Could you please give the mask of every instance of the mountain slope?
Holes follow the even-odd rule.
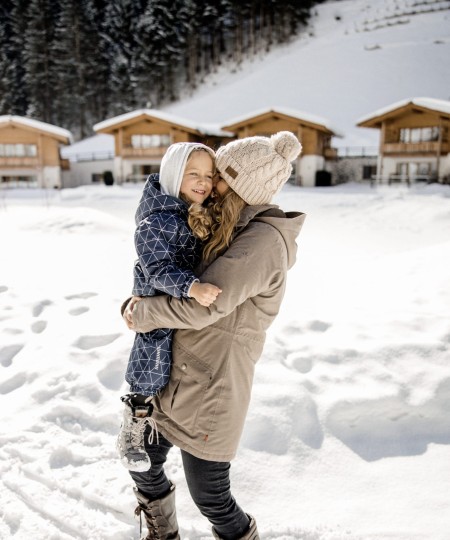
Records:
[[[186,95],[178,102],[167,107],[167,111],[196,121],[224,123],[230,118],[269,106],[284,106],[325,117],[344,134],[344,138],[334,140],[335,146],[374,145],[379,140],[377,131],[354,127],[357,120],[372,111],[408,97],[424,96],[450,100],[450,36],[448,31],[450,20],[450,1],[426,0],[382,0],[372,3],[365,0],[346,0],[323,3],[316,8],[308,29],[291,44],[278,48],[265,56],[246,61],[237,69],[225,66],[212,76],[192,95]]]

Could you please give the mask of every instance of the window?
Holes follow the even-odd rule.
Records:
[[[144,148],[165,147],[169,146],[171,143],[170,135],[141,135],[137,134],[131,136],[131,146],[134,148]]]
[[[159,164],[132,164],[132,173],[128,175],[125,181],[128,182],[138,182],[146,180],[150,174],[157,173],[159,172],[160,166]]]
[[[429,142],[438,141],[439,137],[439,128],[436,126],[432,127],[414,128],[402,128],[400,131],[400,142],[405,143],[412,143]]]
[[[33,157],[37,156],[37,149],[36,145],[28,144],[0,144],[0,157]]]
[[[397,174],[403,177],[408,177],[412,180],[416,181],[421,180],[427,180],[432,177],[436,175],[436,168],[434,163],[430,162],[402,162],[397,164]]]

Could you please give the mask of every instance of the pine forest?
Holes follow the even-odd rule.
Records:
[[[206,76],[224,65],[230,69],[237,69],[244,58],[263,54],[274,46],[288,41],[305,27],[313,6],[319,0],[218,0],[212,1],[170,0],[2,0],[0,7],[0,113],[27,116],[71,130],[77,140],[90,135],[94,123],[139,108],[150,107],[157,108],[179,98],[182,91],[193,91]]]

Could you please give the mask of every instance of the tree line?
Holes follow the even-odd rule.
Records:
[[[238,67],[245,57],[267,52],[274,45],[287,42],[303,28],[309,19],[312,6],[322,0],[111,0],[2,0],[0,7],[0,113],[27,116],[71,130],[77,139],[89,135],[93,124],[111,116],[150,105],[156,108],[177,99],[183,89],[193,90],[209,74],[223,65]]]

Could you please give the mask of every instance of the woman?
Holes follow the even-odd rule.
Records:
[[[217,286],[223,291],[212,306],[204,307],[191,301],[164,296],[132,300],[123,314],[128,326],[138,332],[147,332],[159,327],[176,328],[173,344],[173,365],[169,384],[154,401],[153,417],[158,427],[160,441],[146,442],[146,448],[152,463],[151,470],[141,473],[130,472],[136,484],[135,492],[139,503],[137,513],[144,512],[149,531],[147,539],[158,538],[170,540],[179,538],[175,507],[175,489],[164,473],[163,465],[170,447],[174,444],[180,448],[188,487],[195,503],[212,524],[215,538],[226,540],[255,540],[259,538],[255,520],[240,508],[231,494],[229,472],[231,459],[235,456],[249,404],[255,364],[262,353],[266,331],[278,312],[284,294],[287,270],[295,263],[296,248],[295,239],[299,232],[305,216],[299,213],[285,213],[269,202],[289,178],[292,168],[290,162],[298,156],[301,146],[291,132],[281,132],[271,137],[252,137],[234,141],[219,149],[216,155],[216,166],[219,176],[215,181],[215,188],[219,201],[215,206],[219,219],[212,238],[205,247],[203,270],[199,279]]]

